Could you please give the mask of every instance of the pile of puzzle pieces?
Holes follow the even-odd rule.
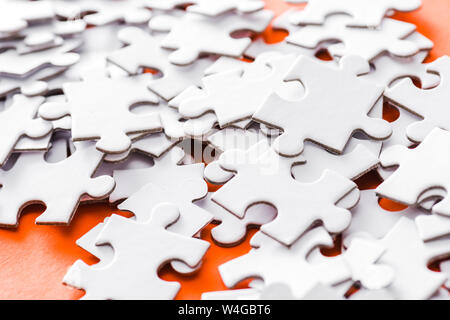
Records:
[[[174,299],[181,284],[161,280],[157,271],[168,262],[176,273],[191,274],[202,268],[202,259],[210,244],[199,237],[202,229],[213,221],[212,238],[221,246],[232,247],[244,241],[249,227],[259,228],[250,241],[251,251],[218,267],[223,281],[230,290],[245,279],[254,278],[247,289],[203,293],[202,299],[449,299],[450,255],[450,170],[450,85],[450,57],[442,57],[429,64],[423,63],[434,43],[416,31],[417,26],[389,18],[395,12],[407,12],[420,8],[421,0],[310,0],[303,9],[291,9],[275,18],[262,0],[0,0],[0,185],[0,224],[4,227],[17,227],[22,208],[34,202],[45,203],[46,209],[36,220],[37,224],[70,224],[80,202],[107,201],[134,215],[130,218],[112,214],[76,242],[101,261],[91,267],[79,259],[69,269],[62,282],[87,291],[83,299]],[[375,189],[360,191],[354,180],[375,169],[384,181]],[[290,34],[281,42],[269,45],[258,35],[268,28],[284,30]],[[409,206],[400,212],[388,213],[378,204],[381,197]],[[398,108],[399,118],[391,124],[382,118],[384,103]],[[333,246],[339,238],[341,254],[332,257],[322,254],[321,248]],[[427,268],[433,261],[440,265],[440,273]],[[208,184],[217,185],[216,192],[208,192]]]

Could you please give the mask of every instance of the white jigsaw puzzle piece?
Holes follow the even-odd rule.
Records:
[[[392,135],[387,139],[382,142],[382,147],[380,153],[392,146],[399,145],[403,145],[407,147],[414,145],[407,137],[406,132],[407,127],[414,122],[416,122],[421,119],[413,114],[401,108],[398,108],[399,116],[394,122],[391,122],[392,131]],[[396,168],[385,168],[380,166],[377,171],[381,177],[385,180],[394,172]]]
[[[130,74],[137,74],[143,66],[145,67],[158,70],[162,73],[162,77],[150,80],[148,85],[150,89],[166,100],[170,100],[191,85],[198,85],[205,69],[214,61],[208,58],[203,59],[199,59],[192,64],[187,66],[178,66],[171,63],[168,58],[171,51],[160,47],[160,39],[136,27],[128,27],[119,31],[118,38],[128,46],[119,49],[108,55],[108,60],[122,68]]]
[[[32,138],[24,136],[18,141],[14,148],[14,152],[40,151],[49,150],[50,142],[54,134],[59,134],[63,135],[66,134],[70,139],[71,137],[70,131],[71,127],[71,118],[67,116],[57,120],[51,121],[53,129],[50,133],[45,136],[41,138]],[[50,96],[46,98],[45,102],[52,101],[62,101],[65,99],[63,95],[58,95],[54,96]]]
[[[216,133],[209,135],[207,139],[208,143],[216,150],[222,152],[233,149],[247,150],[248,149],[257,143],[262,140],[268,140],[257,131],[250,128],[248,130],[244,130],[235,128],[226,128],[216,132]],[[232,178],[234,174],[221,168],[217,160],[214,160],[207,165],[204,172],[205,179],[212,184],[223,184]]]
[[[181,183],[176,188],[166,189],[160,186],[150,183],[144,186],[117,207],[118,209],[132,212],[138,222],[142,222],[146,221],[151,217],[152,209],[158,205],[165,202],[169,202],[176,205],[180,211],[180,216],[177,222],[168,227],[167,230],[186,236],[193,237],[212,221],[213,217],[211,213],[192,203],[194,201],[206,196],[207,192],[207,185],[203,179],[192,179],[179,182]],[[175,261],[170,264],[174,269],[181,273],[191,273],[195,270],[183,263]]]
[[[373,240],[382,238],[391,230],[401,217],[407,217],[412,219],[426,212],[414,207],[409,207],[403,210],[396,212],[390,212],[382,208],[379,204],[379,200],[374,191],[375,190],[362,190],[360,194],[360,198],[358,203],[355,207],[351,209],[352,215],[352,219],[348,228],[342,233],[343,245],[345,247],[349,247],[353,239],[358,238]]]
[[[437,239],[450,234],[450,218],[446,216],[442,216],[438,214],[429,214],[427,215],[421,215],[416,217],[415,221],[417,226],[418,232],[420,236],[423,241],[427,241]]]
[[[108,162],[118,162],[123,161],[129,157],[132,152],[139,152],[145,154],[149,156],[158,158],[174,146],[179,143],[179,139],[173,139],[167,138],[166,134],[159,132],[161,133],[157,133],[147,134],[140,136],[132,142],[131,148],[127,152],[119,154],[107,154],[104,160]]]
[[[28,23],[37,22],[52,19],[54,16],[54,12],[50,1],[23,1],[1,0],[0,3],[0,33],[7,34],[11,34],[16,33],[24,29],[28,26]]]
[[[86,0],[80,0],[76,1],[56,2],[54,6],[55,13],[60,16],[70,20],[71,19],[82,17],[86,23],[96,26],[101,26],[117,22],[124,22],[128,24],[143,24],[148,22],[152,15],[151,11],[146,9],[145,0],[115,0],[111,1],[105,0],[98,0],[94,1]]]
[[[336,204],[357,187],[351,180],[329,170],[325,170],[319,179],[311,183],[302,183],[294,179],[291,174],[292,163],[302,163],[303,158],[293,159],[280,157],[273,149],[265,147],[267,142],[262,141],[246,151],[236,149],[227,151],[220,156],[219,161],[220,166],[225,170],[237,172],[235,176],[217,191],[211,199],[237,216],[243,218],[248,207],[254,204],[262,202],[270,204],[277,208],[278,213],[275,219],[261,227],[262,231],[286,245],[290,245],[310,227],[314,221],[321,220],[328,231],[333,232],[341,232],[349,225],[351,218],[350,212],[346,209],[337,207]],[[257,149],[268,150],[261,153],[253,152]],[[277,190],[276,194],[272,190]]]
[[[264,1],[258,0],[146,0],[146,7],[162,10],[171,10],[188,5],[186,11],[214,17],[234,10],[240,13],[250,13],[258,11],[264,8]]]
[[[310,264],[305,258],[311,250],[319,246],[332,246],[333,243],[330,236],[323,228],[319,227],[311,230],[306,233],[289,247],[286,246],[266,235],[260,232],[256,233],[251,240],[252,249],[247,254],[234,259],[219,266],[219,271],[223,281],[228,288],[231,288],[241,281],[253,277],[262,278],[266,287],[275,283],[287,284],[295,296],[303,296],[316,285],[320,283],[331,285],[339,283],[351,277],[350,271],[344,260],[340,257],[328,258],[326,262],[314,265]]]
[[[404,57],[412,56],[420,51],[419,45],[413,41],[406,38],[413,33],[416,29],[415,25],[387,18],[383,20],[379,28],[374,29],[356,28],[345,27],[350,18],[343,15],[337,15],[328,18],[325,26],[308,25],[290,35],[285,39],[290,43],[309,48],[315,48],[322,43],[326,41],[330,42],[326,47],[332,56],[342,57],[346,55],[357,55],[369,61],[371,61],[386,51],[395,56]]]
[[[450,250],[448,239],[437,240],[432,242],[424,243],[420,238],[414,221],[406,217],[402,217],[383,239],[377,241],[386,248],[384,255],[379,259],[379,263],[388,265],[394,269],[395,275],[392,283],[387,289],[392,296],[397,299],[408,299],[417,300],[430,298],[443,285],[447,278],[445,274],[432,271],[426,267],[432,260],[449,254]]]
[[[180,284],[175,282],[167,282],[160,279],[157,274],[159,269],[164,263],[174,260],[181,260],[193,268],[199,263],[209,246],[208,242],[180,235],[166,230],[169,225],[177,221],[180,212],[176,206],[168,203],[163,203],[155,208],[151,218],[143,224],[117,215],[111,216],[106,222],[96,240],[96,244],[110,244],[114,249],[114,258],[109,264],[98,267],[89,266],[80,260],[76,261],[68,271],[64,278],[63,282],[72,286],[85,289],[86,294],[82,299],[173,299],[180,288]]]
[[[35,221],[39,224],[68,224],[73,217],[81,197],[85,194],[97,199],[106,198],[114,188],[115,184],[112,177],[106,176],[92,177],[103,157],[102,153],[95,150],[95,146],[88,142],[81,142],[76,144],[76,151],[69,157],[61,162],[53,163],[47,163],[44,159],[44,153],[38,152],[21,154],[12,168],[6,171],[0,171],[0,180],[3,186],[0,193],[1,210],[0,215],[0,224],[7,226],[17,226],[21,211],[27,204],[42,202],[46,205],[46,209]]]
[[[0,127],[2,139],[0,145],[0,166],[3,166],[9,157],[9,156],[14,150],[16,145],[20,139],[25,136],[32,138],[39,138],[43,137],[53,130],[52,122],[46,121],[36,116],[39,108],[44,101],[44,97],[28,97],[21,95],[14,95],[12,104],[4,110],[0,112]]]
[[[342,255],[351,270],[352,280],[359,281],[364,288],[375,290],[379,290],[388,287],[392,282],[395,276],[394,269],[385,264],[376,263],[383,255],[385,253],[386,249],[378,243],[374,243],[373,241],[368,241],[363,239],[355,238],[351,243],[347,250]]]
[[[104,175],[108,175],[112,176],[115,169],[116,170],[126,170],[143,169],[152,167],[154,164],[153,158],[145,154],[138,152],[133,152],[123,160],[119,162],[109,162],[103,161],[95,172],[94,176]]]
[[[80,58],[79,54],[73,52],[81,46],[82,41],[77,39],[67,39],[62,46],[21,55],[14,50],[8,50],[0,54],[0,75],[19,76],[25,76],[39,69],[47,66],[60,67],[68,67],[76,63]]]
[[[370,137],[377,140],[387,139],[391,134],[391,129],[388,123],[381,119],[369,117],[368,114],[382,95],[383,88],[361,79],[358,74],[369,72],[369,65],[362,58],[354,56],[348,56],[341,59],[339,67],[334,67],[301,55],[295,63],[285,80],[300,80],[305,87],[306,93],[302,99],[297,101],[289,101],[275,94],[271,95],[260,109],[253,115],[253,119],[270,126],[283,129],[283,133],[275,139],[273,144],[276,151],[285,156],[299,155],[303,150],[305,140],[311,140],[336,153],[342,153],[351,135],[358,130],[362,130]],[[323,95],[324,88],[328,88],[327,95]],[[328,130],[332,125],[335,130]],[[340,109],[335,106],[342,106]]]
[[[156,103],[160,100],[145,87],[148,78],[146,74],[134,77],[109,78],[103,74],[94,72],[85,77],[83,81],[68,83],[64,83],[63,90],[68,100],[64,103],[47,103],[41,106],[39,113],[44,119],[55,120],[67,115],[71,115],[72,123],[72,137],[73,141],[84,140],[97,140],[96,147],[101,151],[107,153],[121,153],[128,150],[131,145],[131,138],[126,134],[161,131],[161,124],[159,114],[140,115],[130,112],[130,108],[138,104],[147,103]]]
[[[49,68],[38,69],[31,74],[25,77],[16,77],[0,76],[0,97],[4,97],[9,94],[19,92],[24,95],[29,96],[34,96],[43,95],[47,93],[49,88],[47,81],[60,75],[68,69],[64,67],[47,67]]]
[[[306,143],[305,148],[302,154],[306,160],[304,164],[292,167],[292,173],[295,179],[304,182],[310,182],[319,178],[324,169],[330,169],[350,179],[354,180],[358,178],[373,169],[377,167],[379,162],[378,157],[381,147],[381,141],[363,140],[352,138],[349,143],[345,148],[343,154],[339,155],[330,152],[313,143]]]
[[[157,31],[170,31],[168,35],[162,40],[161,45],[164,48],[176,50],[169,55],[169,61],[178,65],[187,65],[192,63],[203,53],[234,56],[237,57],[241,56],[250,44],[251,40],[247,37],[238,39],[234,39],[229,35],[233,32],[241,30],[250,30],[256,32],[262,32],[268,25],[273,16],[273,12],[266,10],[262,10],[254,13],[237,15],[233,13],[226,13],[217,17],[212,17],[204,16],[192,13],[188,13],[179,19],[169,16],[160,15],[155,17],[150,20],[149,25],[150,29]]]
[[[288,1],[296,3],[308,2],[305,8],[292,16],[291,23],[296,24],[312,24],[319,25],[325,23],[329,15],[344,13],[350,15],[352,19],[345,25],[349,27],[372,28],[378,27],[382,22],[386,15],[393,10],[403,12],[413,11],[419,8],[421,4],[421,0],[379,0],[375,1],[369,0],[313,0],[305,1],[302,0],[298,1]]]
[[[362,77],[365,79],[371,81],[379,85],[384,85],[388,87],[404,78],[411,78],[419,80],[421,83],[423,88],[432,88],[439,84],[440,80],[440,76],[426,71],[426,64],[422,63],[429,52],[422,51],[411,57],[405,58],[399,58],[387,55],[383,55],[372,60],[376,70]]]
[[[258,108],[263,105],[265,101],[271,94],[276,93],[287,99],[294,99],[303,95],[303,87],[298,83],[287,83],[283,81],[297,57],[293,54],[284,56],[276,53],[269,53],[258,56],[255,62],[247,64],[241,69],[239,68],[223,72],[210,75],[202,79],[203,87],[202,93],[198,96],[182,101],[178,109],[181,114],[187,118],[195,118],[209,111],[214,111],[217,117],[219,125],[222,128],[230,124],[240,120],[249,119]]]
[[[285,54],[291,54],[304,55],[312,58],[323,48],[320,45],[314,48],[308,48],[289,43],[285,39],[281,42],[273,44],[267,44],[261,37],[253,41],[249,47],[245,52],[245,55],[251,58],[255,58],[261,53],[269,51],[273,51]],[[295,25],[290,22],[292,15],[295,15],[297,11],[294,9],[289,9],[284,12],[275,18],[272,23],[272,29],[277,30],[282,30],[287,31],[290,35],[301,29],[301,27]]]
[[[247,232],[247,228],[254,226],[259,226],[269,222],[275,218],[277,211],[270,205],[260,204],[250,207],[243,218],[239,218],[223,208],[211,200],[213,193],[209,193],[205,198],[194,203],[212,214],[214,220],[221,223],[210,231],[214,240],[223,246],[233,246],[243,241]]]
[[[434,213],[450,216],[450,212],[448,191],[450,187],[446,175],[447,160],[450,156],[450,150],[447,146],[450,140],[450,132],[435,127],[420,145],[413,149],[409,149],[401,145],[395,145],[383,151],[379,158],[382,166],[387,167],[399,165],[398,169],[393,172],[384,182],[377,187],[376,191],[378,195],[410,206],[420,203],[423,199],[422,194],[428,190],[427,198],[434,194],[438,196],[442,195],[442,188],[445,193],[444,199],[433,206],[431,211]],[[441,190],[436,192],[433,190]]]
[[[185,119],[184,127],[184,131],[187,136],[193,138],[204,140],[211,134],[214,128],[218,124],[217,116],[212,112],[207,112],[199,117],[190,119]],[[203,91],[199,88],[195,86],[190,86],[173,99],[168,102],[169,106],[178,109],[182,102],[188,99],[200,98],[203,97]],[[248,119],[235,122],[230,126],[234,127],[243,128],[241,129],[247,128],[251,121],[252,120]]]
[[[447,281],[445,284],[445,286],[447,289],[450,288],[450,260],[445,260],[439,264],[441,272],[447,274]],[[447,292],[446,291],[447,295],[449,294],[448,290]]]
[[[386,91],[385,95],[388,100],[397,106],[401,107],[419,116],[423,119],[412,124],[407,129],[407,135],[410,140],[417,142],[422,141],[425,137],[433,128],[438,127],[446,130],[450,129],[448,125],[448,121],[450,114],[447,110],[447,102],[450,97],[447,87],[446,79],[450,74],[450,59],[447,55],[427,65],[426,71],[440,75],[440,83],[435,87],[424,90],[418,88],[412,83],[411,79],[405,79]]]

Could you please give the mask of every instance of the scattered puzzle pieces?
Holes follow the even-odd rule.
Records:
[[[16,228],[28,205],[39,203],[45,206],[35,220],[37,224],[65,225],[44,227],[44,258],[55,248],[52,233],[57,229],[59,240],[78,234],[80,224],[86,227],[76,244],[99,262],[91,265],[78,259],[68,270],[62,282],[85,292],[83,299],[170,299],[187,297],[178,282],[163,281],[177,274],[204,299],[255,300],[342,300],[415,299],[449,300],[450,217],[448,168],[450,137],[447,84],[450,59],[435,52],[429,57],[434,43],[417,30],[435,30],[426,26],[430,4],[413,19],[400,16],[405,22],[424,18],[418,26],[398,20],[397,12],[409,12],[421,6],[421,0],[286,0],[293,3],[309,2],[302,9],[278,7],[278,0],[0,0],[0,227]],[[80,203],[91,209],[93,201],[128,218],[113,214],[98,221],[100,211],[89,217],[90,231],[76,212]],[[9,249],[9,241],[25,233],[20,228],[1,240]],[[27,283],[17,283],[21,269],[14,270],[14,295]],[[13,258],[5,251],[1,265],[8,268]],[[251,250],[245,254],[239,244],[248,240]],[[41,274],[51,273],[43,260]],[[205,256],[210,244],[206,239],[216,246]],[[80,252],[68,250],[65,258]],[[223,285],[233,290],[215,291]],[[247,279],[248,285],[233,289]]]

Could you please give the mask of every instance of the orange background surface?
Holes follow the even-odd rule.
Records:
[[[81,290],[76,290],[61,283],[64,273],[76,259],[81,259],[90,264],[96,263],[97,259],[77,246],[75,241],[107,216],[121,211],[106,204],[86,204],[79,207],[70,226],[55,226],[35,225],[34,221],[45,207],[38,205],[29,206],[23,211],[18,229],[0,229],[0,299],[78,299],[85,293]],[[242,244],[232,248],[219,247],[212,242],[210,235],[211,225],[202,232],[202,238],[212,243],[205,257],[202,268],[193,276],[181,276],[166,267],[161,270],[160,275],[163,279],[181,282],[182,286],[177,299],[199,299],[202,292],[226,289],[220,277],[217,267],[224,262],[246,253],[250,248],[248,241],[255,230],[251,230]],[[450,53],[450,0],[422,0],[423,4],[420,10],[410,13],[395,14],[394,18],[416,24],[418,31],[434,41],[434,47],[427,61],[432,61],[442,55]],[[278,15],[291,7],[302,7],[305,5],[290,5],[281,0],[266,0],[266,7]],[[372,172],[356,181],[361,189],[374,188],[380,181],[376,173]],[[268,30],[262,35],[267,43],[280,42],[288,33]],[[393,211],[399,210],[402,206],[386,201],[381,201],[382,206]],[[390,109],[385,112],[385,119],[391,119],[394,113]],[[240,287],[245,287],[247,282],[242,283]],[[332,255],[336,250],[328,250]]]

